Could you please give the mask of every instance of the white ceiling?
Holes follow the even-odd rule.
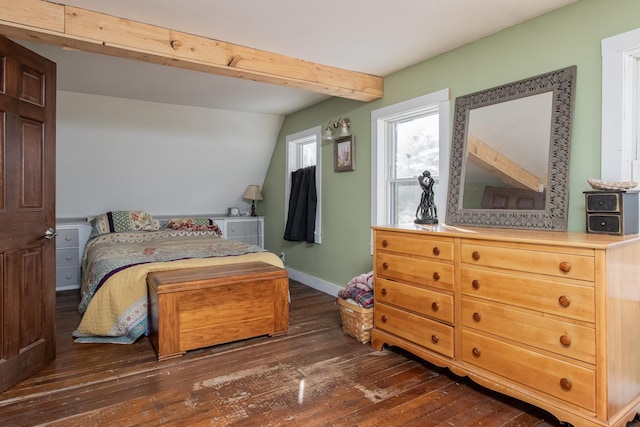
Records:
[[[332,66],[380,76],[385,76],[465,44],[578,0],[411,0],[270,0],[55,0],[60,3],[145,23]],[[269,114],[284,115],[326,99],[326,95],[251,81],[217,76],[163,66],[57,48],[20,40],[24,45],[58,63],[58,86],[60,90],[166,103]]]

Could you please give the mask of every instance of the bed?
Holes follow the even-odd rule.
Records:
[[[93,231],[85,247],[82,263],[81,301],[79,307],[82,317],[79,325],[73,333],[76,343],[107,343],[130,344],[149,332],[149,299],[147,285],[147,275],[151,272],[255,262],[262,262],[281,268],[283,264],[279,257],[256,246],[222,238],[219,227],[208,218],[175,218],[160,222],[142,211],[112,211],[90,219]]]

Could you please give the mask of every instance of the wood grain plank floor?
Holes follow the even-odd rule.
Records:
[[[290,332],[278,337],[260,337],[189,352],[181,358],[159,362],[146,336],[131,345],[75,344],[70,336],[80,319],[77,309],[79,298],[78,291],[59,292],[57,300],[57,360],[35,375],[0,395],[0,426],[50,425],[55,426],[157,426],[161,425],[250,426],[496,426],[523,427],[560,425],[549,413],[517,400],[492,392],[399,350],[394,349],[378,352],[342,333],[338,308],[333,298],[291,280]]]

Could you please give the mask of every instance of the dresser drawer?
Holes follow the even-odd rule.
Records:
[[[620,213],[622,210],[622,201],[621,196],[625,193],[617,192],[588,192],[585,194],[586,204],[586,211],[612,212],[616,212]]]
[[[466,328],[474,328],[482,331],[536,347],[595,365],[595,329],[558,320],[528,312],[512,309],[500,304],[485,302],[463,297],[462,304],[462,325]]]
[[[382,304],[376,304],[374,307],[374,327],[388,332],[415,343],[421,346],[449,357],[453,357],[453,344],[454,340],[453,327],[429,319],[415,314],[410,313]]]
[[[375,243],[376,249],[379,250],[425,257],[431,257],[449,261],[453,260],[453,243],[452,239],[446,238],[439,238],[435,236],[430,236],[427,238],[420,236],[412,237],[411,235],[380,232],[376,232]]]
[[[593,286],[584,286],[505,273],[495,271],[462,267],[461,272],[461,288],[462,294],[501,302],[506,304],[530,309],[588,322],[595,322],[595,290]]]
[[[57,230],[56,243],[56,248],[79,247],[79,234],[77,228],[65,228]]]
[[[461,262],[467,264],[548,275],[565,278],[593,281],[595,276],[595,262],[592,250],[585,250],[585,255],[560,251],[553,251],[546,247],[539,250],[483,245],[478,242],[467,241],[461,244]]]
[[[76,267],[80,265],[78,248],[68,248],[64,249],[58,249],[56,252],[56,268],[72,267]]]
[[[77,287],[80,283],[80,267],[69,267],[65,268],[56,268],[56,288]]]
[[[414,286],[399,283],[384,279],[377,279],[375,286],[375,298],[376,304],[383,303],[392,305],[421,314],[425,315],[444,322],[453,323],[454,319],[453,312],[453,296],[446,294]]]
[[[620,214],[587,214],[587,232],[592,233],[599,233],[619,235],[623,234],[621,218],[622,218]]]
[[[516,383],[525,384],[529,387],[549,395],[591,411],[595,411],[596,397],[596,389],[595,370],[582,367],[497,340],[464,330],[462,334],[462,351],[464,363],[476,366],[507,378]]]
[[[378,252],[375,261],[376,276],[379,277],[395,279],[434,287],[446,290],[453,290],[454,272],[454,268],[451,263],[439,262],[425,258],[415,258],[382,252]]]

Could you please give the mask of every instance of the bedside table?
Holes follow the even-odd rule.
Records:
[[[211,218],[222,229],[222,237],[227,239],[236,240],[245,243],[257,245],[264,249],[264,216],[258,216],[252,217],[250,216],[212,216]]]

